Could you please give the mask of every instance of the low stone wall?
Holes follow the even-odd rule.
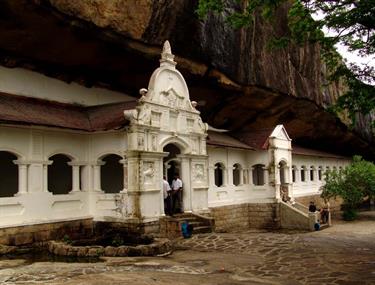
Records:
[[[210,208],[212,217],[215,219],[215,226],[217,231],[228,231],[241,229],[258,228],[279,228],[280,225],[278,215],[279,217],[279,212],[277,203],[243,203],[245,204],[216,207]]]
[[[160,235],[164,237],[166,237],[170,239],[174,239],[182,236],[181,230],[180,221],[174,219],[169,217],[162,217],[160,220]]]
[[[311,219],[309,215],[286,203],[282,202],[281,201],[279,205],[280,207],[280,218],[281,228],[286,229],[290,229],[309,230],[313,230],[313,226],[315,222],[315,218]]]
[[[157,234],[160,230],[160,226],[159,221],[150,222],[144,223],[136,219],[132,220],[120,221],[113,222],[105,221],[94,221],[94,234],[97,235],[105,234],[108,230],[111,231],[116,231],[116,230],[130,234],[138,235],[143,234]]]
[[[24,245],[56,239],[61,239],[65,236],[69,236],[70,239],[78,239],[91,236],[93,232],[93,220],[91,219],[87,219],[68,221],[51,223],[47,223],[31,225],[3,228],[0,229],[0,244],[13,246]]]
[[[255,203],[253,204],[248,204],[249,212],[249,228],[260,228],[275,229],[280,227],[279,210],[279,203]]]
[[[172,244],[170,240],[165,238],[155,238],[153,243],[147,245],[121,246],[116,247],[112,246],[100,246],[96,245],[88,246],[75,246],[59,241],[49,241],[47,247],[49,252],[55,255],[65,256],[82,257],[116,256],[153,256],[167,253],[172,250]]]
[[[324,202],[320,196],[319,194],[317,195],[313,195],[295,198],[296,201],[306,206],[307,208],[309,205],[310,201],[313,201],[319,210],[321,208]],[[342,212],[341,209],[341,205],[343,204],[343,200],[339,197],[337,199],[329,199],[331,216],[335,218],[340,216]]]

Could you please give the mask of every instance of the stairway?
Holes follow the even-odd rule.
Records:
[[[183,213],[179,214],[175,214],[172,218],[171,216],[166,216],[160,219],[160,233],[161,235],[172,239],[177,238],[182,236],[181,230],[181,226],[183,222],[187,222],[189,224],[193,226],[193,234],[205,233],[209,233],[214,231],[214,219],[211,217],[193,213]]]
[[[180,225],[184,222],[189,222],[187,223],[193,226],[193,234],[204,233],[208,233],[213,232],[214,228],[214,219],[210,217],[200,215],[191,213],[181,213],[183,214],[178,214],[174,215],[174,219],[178,221]]]
[[[292,204],[290,203],[280,202],[280,206],[281,226],[282,228],[295,229],[303,229],[313,231],[315,230],[315,225],[320,219],[320,212],[311,213],[307,207],[297,202]],[[329,227],[329,223],[324,224],[320,224],[320,230],[322,230]],[[330,218],[327,220],[330,221]]]

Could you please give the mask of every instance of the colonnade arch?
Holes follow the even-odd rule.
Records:
[[[48,191],[55,195],[67,194],[73,189],[72,180],[72,166],[68,164],[72,161],[72,157],[65,154],[55,154],[48,158],[52,163],[48,167]]]
[[[181,162],[179,158],[178,157],[179,154],[181,154],[181,150],[177,144],[173,143],[169,143],[163,147],[163,152],[168,152],[168,154],[163,160],[164,170],[164,174],[166,177],[168,182],[171,184],[172,181],[175,174],[181,175]],[[180,178],[183,180],[183,177]]]
[[[120,161],[123,159],[120,155],[114,154],[108,154],[101,157],[101,161],[102,163],[100,171],[101,189],[106,193],[118,193],[124,189],[124,168]]]
[[[18,156],[11,152],[7,151],[0,151],[0,197],[11,197],[18,193],[18,177],[19,175],[18,170],[18,166],[13,162],[18,159]]]

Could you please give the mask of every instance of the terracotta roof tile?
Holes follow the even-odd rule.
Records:
[[[237,132],[233,134],[233,136],[242,142],[251,147],[255,149],[261,149],[263,150],[268,149],[268,140],[273,130],[274,129],[262,129],[258,130],[241,132]]]
[[[301,147],[293,144],[292,151],[293,154],[311,156],[322,157],[326,157],[342,159],[350,159],[350,158],[343,156],[318,150],[317,150]]]
[[[0,122],[19,124],[48,126],[87,131],[96,131],[114,129],[118,128],[126,124],[127,122],[123,114],[124,110],[135,108],[136,102],[126,102],[103,105],[92,107],[84,107],[71,104],[67,104],[45,100],[21,96],[0,93]]]
[[[253,148],[248,145],[243,143],[227,134],[228,133],[224,133],[212,131],[208,131],[207,143],[208,145],[219,146],[229,147],[243,149],[248,149],[253,150]]]

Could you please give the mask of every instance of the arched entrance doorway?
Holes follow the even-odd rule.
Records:
[[[175,174],[181,175],[181,162],[177,155],[182,154],[180,150],[176,145],[172,144],[168,144],[163,148],[163,152],[169,152],[168,156],[163,159],[164,170],[164,174],[166,177],[170,185],[171,184]]]
[[[177,156],[182,153],[179,148],[174,144],[167,144],[163,149],[164,152],[168,152],[168,156],[163,159],[164,171],[164,175],[170,186],[172,191],[171,191],[169,196],[164,200],[166,212],[173,214],[183,212],[183,189],[179,189],[179,187],[177,187],[178,181],[172,181],[175,179],[179,179],[183,182],[183,178],[181,176],[181,161]]]

